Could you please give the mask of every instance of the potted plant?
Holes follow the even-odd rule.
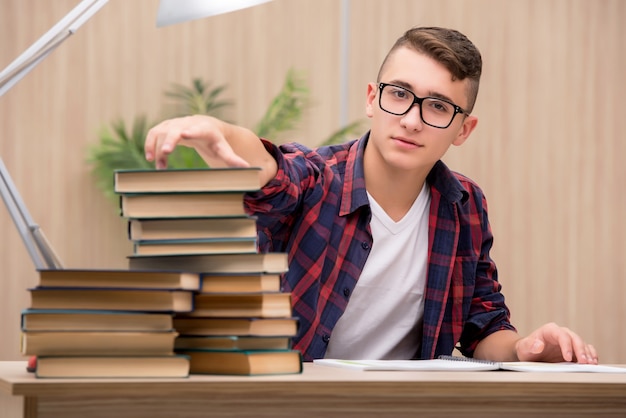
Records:
[[[153,163],[146,161],[144,155],[144,142],[149,130],[155,123],[150,123],[144,114],[135,117],[130,128],[121,118],[112,122],[110,128],[103,128],[100,134],[99,142],[89,149],[88,161],[98,186],[108,198],[117,199],[113,189],[113,181],[114,171],[118,169],[146,169],[154,167]],[[290,70],[280,91],[273,99],[261,120],[257,124],[254,130],[259,137],[276,138],[282,133],[295,129],[307,105],[308,90],[303,79],[296,71]],[[174,100],[167,116],[172,117],[194,114],[206,114],[221,117],[221,112],[233,103],[219,98],[225,89],[223,85],[211,88],[210,84],[197,78],[192,80],[191,86],[175,84],[164,95]],[[206,164],[193,149],[185,147],[177,147],[168,160],[168,167],[177,169],[206,167]],[[361,120],[350,124],[333,133],[322,144],[340,143],[361,129]]]

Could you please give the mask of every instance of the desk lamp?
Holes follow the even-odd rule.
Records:
[[[109,0],[82,0],[80,3],[0,73],[0,96],[2,96],[64,41],[106,4]],[[63,269],[62,264],[44,235],[40,227],[34,222],[13,182],[5,165],[0,157],[0,193],[34,264],[37,269]],[[229,12],[264,3],[271,0],[160,0],[157,18],[157,28],[168,25]]]

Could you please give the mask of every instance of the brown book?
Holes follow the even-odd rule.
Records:
[[[291,293],[269,292],[267,293],[200,293],[194,295],[194,307],[193,311],[186,313],[187,316],[212,317],[246,317],[269,318],[278,318],[291,317],[292,312],[291,301]]]
[[[137,289],[73,288],[47,288],[39,287],[37,288],[29,289],[31,297],[30,309],[97,310],[142,311],[167,312],[190,312],[193,308],[193,292],[182,290],[178,291],[172,290]]]
[[[230,351],[206,350],[195,349],[197,350],[181,350],[177,352],[189,356],[190,360],[190,373],[203,374],[248,375],[298,374],[302,372],[302,361],[300,351],[292,350]]]
[[[282,273],[286,272],[288,268],[287,253],[241,253],[239,254],[210,254],[176,255],[147,256],[135,255],[129,256],[129,268],[135,270],[175,270],[205,273],[247,273],[251,272]]]
[[[268,337],[246,336],[180,336],[175,339],[174,350],[197,349],[230,350],[283,350],[291,348],[291,337]]]
[[[28,331],[22,333],[21,344],[21,354],[26,355],[48,356],[91,355],[121,356],[138,355],[143,356],[152,355],[173,355],[174,341],[178,334],[174,331],[164,332],[127,332],[123,331],[113,332],[69,331]]]
[[[46,287],[80,287],[113,288],[176,289],[199,290],[201,278],[198,273],[167,271],[156,271],[92,269],[59,269],[57,270],[39,270],[39,286]]]
[[[134,254],[139,255],[146,255],[205,254],[242,253],[253,253],[257,251],[256,237],[249,239],[221,239],[199,240],[175,240],[153,241],[143,241],[135,242],[134,247]]]
[[[244,192],[209,192],[207,193],[174,193],[152,194],[125,194],[120,196],[120,202],[121,216],[128,218],[166,218],[197,217],[246,215],[243,203]]]
[[[52,357],[42,356],[37,358],[35,375],[39,378],[181,378],[188,377],[190,364],[189,358],[183,355],[170,355],[166,356],[56,356]]]
[[[171,313],[155,313],[111,311],[75,310],[45,310],[25,309],[21,315],[21,330],[26,331],[151,331],[173,331],[173,318]]]
[[[115,193],[178,192],[232,191],[251,191],[260,189],[260,168],[256,167],[248,168],[213,168],[189,169],[146,170],[142,169],[130,170],[116,170],[114,177],[114,189]]]
[[[173,320],[174,327],[181,336],[230,336],[234,335],[241,336],[296,336],[298,329],[298,319],[293,317],[289,318],[256,318],[252,317],[242,318],[223,318],[201,317],[185,317],[176,315]]]
[[[256,218],[246,216],[238,216],[236,217],[171,218],[161,219],[129,219],[128,224],[128,236],[131,241],[166,240],[183,239],[241,238],[255,239],[257,235]]]
[[[278,273],[257,273],[239,274],[235,273],[227,274],[203,274],[200,288],[200,292],[241,292],[278,292],[281,288],[281,275]]]

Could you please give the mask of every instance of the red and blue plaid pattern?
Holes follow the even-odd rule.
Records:
[[[288,252],[289,268],[283,279],[284,291],[292,292],[294,316],[300,318],[300,330],[293,347],[302,352],[305,361],[323,357],[334,325],[343,313],[373,244],[369,223],[371,214],[364,183],[363,156],[369,133],[359,140],[313,149],[293,143],[276,146],[264,140],[265,147],[278,162],[278,174],[261,191],[248,194],[245,201],[248,213],[258,217],[259,250],[263,252]],[[513,329],[497,277],[496,266],[488,255],[493,240],[488,220],[486,201],[480,188],[468,178],[452,172],[440,161],[432,169],[427,179],[431,192],[428,268],[421,349],[415,358],[434,358],[442,354],[451,354],[456,345],[466,355],[471,356],[478,342],[499,329]]]

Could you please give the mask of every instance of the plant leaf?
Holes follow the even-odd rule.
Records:
[[[285,82],[280,92],[275,96],[262,119],[256,126],[255,131],[259,137],[268,138],[275,138],[281,132],[286,132],[295,129],[302,116],[303,110],[306,107],[309,93],[302,75],[298,73],[294,70],[290,69],[287,74]]]
[[[199,78],[193,78],[191,87],[175,83],[172,85],[170,90],[165,92],[165,96],[175,99],[172,112],[173,116],[184,116],[196,114],[204,114],[219,117],[222,109],[233,104],[227,100],[218,100],[218,96],[222,94],[227,87],[223,85],[210,89],[210,83],[205,82]]]
[[[354,139],[354,135],[360,135],[363,129],[364,121],[355,121],[341,128],[330,135],[326,140],[321,143],[321,145],[329,145],[342,143],[348,140]]]
[[[153,168],[152,164],[145,160],[143,146],[148,130],[148,125],[145,116],[137,116],[134,121],[130,133],[122,119],[112,122],[111,129],[103,128],[100,135],[100,143],[89,148],[88,163],[92,166],[91,171],[95,178],[98,186],[108,198],[117,199],[113,189],[114,170],[121,169]]]

